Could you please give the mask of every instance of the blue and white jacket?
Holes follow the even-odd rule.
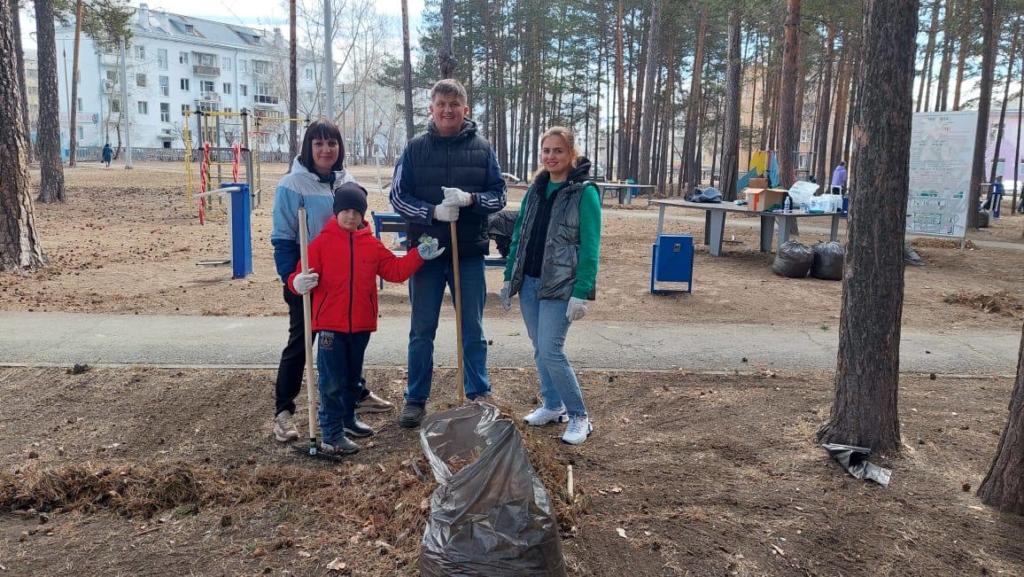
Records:
[[[353,178],[344,170],[334,172],[334,183],[321,182],[319,176],[302,165],[297,156],[293,161],[290,171],[281,180],[276,188],[272,216],[273,228],[270,239],[274,249],[274,256],[276,271],[285,284],[289,275],[295,271],[301,257],[299,238],[298,207],[304,206],[306,210],[306,222],[310,243],[317,237],[325,225],[333,216],[334,190],[347,182],[355,182]]]

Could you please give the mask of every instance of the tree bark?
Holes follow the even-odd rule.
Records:
[[[623,176],[624,152],[626,148],[627,134],[629,130],[629,125],[626,113],[625,100],[624,47],[624,11],[623,0],[618,0],[616,7],[615,42],[615,71],[617,98],[618,140],[617,174],[620,180]]]
[[[453,30],[454,8],[454,0],[442,0],[441,10],[442,20],[442,39],[439,56],[440,72],[441,79],[449,79],[454,77],[454,70],[456,66],[453,48]]]
[[[651,9],[650,28],[648,32],[647,61],[645,68],[645,86],[643,102],[650,112],[642,116],[639,142],[647,145],[639,146],[638,169],[637,174],[638,182],[650,184],[652,180],[651,152],[654,147],[654,133],[656,114],[654,113],[657,88],[655,84],[655,77],[660,68],[660,52],[662,13],[662,0],[651,0]]]
[[[0,126],[5,127],[0,132],[0,272],[21,268],[42,266],[45,262],[35,225],[33,205],[30,190],[27,155],[28,143],[26,128],[22,115],[22,102],[21,87],[23,83],[23,74],[19,77],[13,18],[17,18],[17,10],[0,10],[0,102],[5,103],[0,108]]]
[[[948,100],[954,32],[951,26],[955,20],[952,15],[958,8],[954,0],[946,0],[945,7],[945,13],[943,23],[943,34],[942,55],[939,74],[936,98],[936,111],[946,111],[948,107]]]
[[[1017,47],[1020,31],[1019,19],[1015,25],[1007,65],[1007,71],[1004,88],[1004,95],[1001,104],[999,121],[994,148],[993,157],[989,177],[989,182],[994,183],[997,176],[1003,177],[1003,174],[997,174],[997,170],[999,155],[1004,134],[1004,127],[1008,102],[1010,94],[1010,86],[1013,79],[1011,73],[1014,67]]]
[[[967,226],[971,229],[978,229],[979,212],[978,203],[980,196],[980,187],[985,171],[984,163],[985,159],[995,62],[995,51],[998,38],[994,31],[994,0],[981,0],[980,5],[982,10],[983,30],[982,71],[979,93],[978,115],[976,129],[975,146],[969,193]]]
[[[960,110],[960,106],[961,92],[965,70],[966,61],[968,57],[970,45],[969,43],[970,35],[971,17],[973,5],[973,0],[966,0],[965,8],[958,13],[959,25],[959,44],[957,72],[954,91],[953,108],[954,112]],[[988,0],[980,0],[985,3]]]
[[[983,503],[997,508],[1003,512],[1024,515],[1024,333],[1022,339],[1018,359],[1015,387],[1011,395],[1008,422],[1003,432],[990,469],[980,486],[977,494]]]
[[[688,104],[688,110],[685,127],[682,163],[683,174],[680,181],[681,191],[685,194],[691,191],[699,182],[699,163],[695,161],[698,134],[699,114],[701,103],[701,78],[703,69],[704,51],[707,23],[707,12],[702,9],[698,26],[696,41],[696,46],[691,77],[691,83]]]
[[[48,203],[66,201],[61,150],[59,112],[59,98],[53,5],[51,0],[35,0],[37,38],[39,96],[38,149],[40,160],[40,184],[37,202]],[[122,117],[126,110],[122,106]]]
[[[412,140],[414,133],[413,105],[412,90],[412,73],[410,39],[409,28],[409,15],[408,0],[402,0],[401,4],[402,12],[403,42],[403,83],[405,114],[405,119],[406,141]]]
[[[293,119],[289,121],[289,159],[295,158],[299,154],[298,139],[298,128],[296,118],[298,118],[297,64],[296,0],[289,0],[289,11],[290,17],[289,36],[289,118]],[[344,146],[342,146],[342,154],[344,154]],[[342,158],[343,164],[346,159]]]
[[[932,76],[936,46],[936,40],[939,24],[938,13],[939,15],[940,4],[939,0],[933,0],[931,23],[928,35],[928,41],[926,49],[925,60],[922,70],[921,81],[921,85],[924,90],[924,95],[922,101],[918,102],[918,111],[924,110],[925,112],[929,111],[931,92]]]
[[[828,420],[818,432],[818,441],[867,447],[874,451],[899,451],[900,429],[898,414],[899,355],[904,284],[903,243],[905,233],[909,178],[909,161],[918,0],[865,0],[864,61],[859,84],[859,102],[856,125],[859,167],[854,176],[852,205],[849,216],[849,238],[845,258],[842,306],[834,402]]]
[[[730,24],[728,40],[728,59],[725,118],[725,127],[723,139],[723,146],[721,191],[725,200],[734,201],[737,195],[740,125],[741,103],[742,94],[741,87],[742,61],[740,51],[740,44],[742,13],[737,7],[730,12]]]
[[[836,76],[837,84],[837,90],[836,105],[830,151],[829,166],[833,169],[842,159],[842,149],[845,133],[846,119],[848,108],[849,90],[850,80],[847,74],[850,58],[851,47],[849,43],[849,37],[847,33],[844,37],[844,44]],[[823,188],[830,184],[830,180],[821,182]]]
[[[832,72],[835,53],[835,25],[830,22],[827,26],[827,35],[823,67],[822,89],[820,103],[820,116],[816,140],[817,160],[815,171],[817,182],[824,186],[827,176],[827,157],[829,125],[831,118],[832,90]]]
[[[79,78],[80,74],[79,65],[82,20],[83,0],[76,0],[76,18],[73,54],[72,80],[70,89],[69,136],[69,154],[68,167],[75,167],[77,162],[77,101]]]
[[[780,109],[778,118],[779,128],[778,158],[779,162],[781,186],[788,189],[795,181],[795,158],[799,151],[799,134],[794,134],[795,125],[793,119],[795,108],[796,85],[798,81],[799,61],[799,47],[800,43],[799,28],[802,0],[788,0],[788,12],[786,24],[783,65],[780,94]]]

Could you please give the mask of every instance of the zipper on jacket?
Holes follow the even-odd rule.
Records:
[[[349,334],[353,333],[353,313],[354,291],[354,233],[350,232],[350,259],[349,292],[349,309],[348,313],[349,327]]]

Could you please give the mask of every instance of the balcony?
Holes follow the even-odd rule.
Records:
[[[106,94],[119,94],[121,90],[119,83],[115,82],[111,80],[102,80],[102,92]]]
[[[194,75],[201,76],[220,76],[220,68],[216,66],[206,66],[197,64],[193,66],[193,71]]]
[[[280,100],[279,96],[274,96],[259,94],[254,94],[252,98],[253,98],[253,106],[274,106],[279,104]]]
[[[205,102],[220,102],[221,98],[219,93],[210,91],[205,91],[200,93],[200,101]]]

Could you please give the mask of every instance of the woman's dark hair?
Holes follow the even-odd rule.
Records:
[[[315,172],[315,162],[313,158],[312,145],[314,139],[329,140],[336,140],[339,144],[339,155],[331,170],[336,171],[342,170],[345,156],[344,143],[339,129],[336,124],[326,119],[320,119],[311,123],[306,129],[298,161],[310,172]]]

